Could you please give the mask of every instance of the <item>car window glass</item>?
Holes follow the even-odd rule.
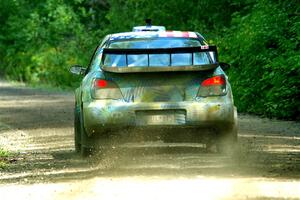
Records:
[[[139,49],[139,48],[143,49],[152,48],[167,48],[186,47],[190,47],[201,46],[200,41],[196,40],[197,39],[181,38],[148,38],[146,39],[140,39],[122,40],[114,41],[109,44],[109,48],[127,48],[125,49],[132,48],[136,49],[135,48]]]
[[[177,66],[188,65],[192,65],[192,53],[179,53],[175,54],[172,54],[172,61],[171,66]]]
[[[175,66],[198,65],[208,64],[214,61],[209,53],[200,52],[198,53],[178,53],[170,55],[171,54],[151,54],[127,55],[123,55],[107,54],[104,60],[104,65],[114,67],[132,67],[136,66],[141,67],[155,66],[156,67]],[[109,48],[123,49],[145,49],[166,48],[189,47],[201,46],[200,41],[195,39],[185,38],[145,38],[143,39],[135,39],[114,41],[109,44]]]
[[[209,55],[208,57],[207,53],[203,52],[198,52],[200,53],[194,53],[193,58],[194,60],[193,61],[194,65],[200,65],[207,64],[211,63],[209,61]],[[215,56],[210,55],[213,57]]]
[[[151,66],[155,66],[159,67],[168,66],[170,65],[170,55],[168,54],[153,54],[149,55],[149,65]]]
[[[142,67],[146,66],[144,67],[148,66],[148,55],[146,54],[141,54],[137,55],[128,55],[128,65],[127,63],[128,67],[138,66]]]
[[[124,55],[117,55],[111,54],[113,55],[107,55],[104,60],[104,63],[103,64],[107,66],[118,67],[123,67],[127,66],[126,61],[126,56]]]

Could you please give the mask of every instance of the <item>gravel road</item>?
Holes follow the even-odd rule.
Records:
[[[82,158],[74,152],[73,137],[73,117],[74,95],[70,92],[50,91],[13,85],[0,80],[0,147],[16,152],[15,156],[9,160],[11,166],[0,170],[0,190],[1,200],[12,199],[133,199],[294,199],[300,199],[300,123],[289,121],[280,121],[239,114],[239,154],[229,157],[215,153],[206,153],[201,144],[183,143],[164,143],[160,141],[148,142],[129,143],[115,146],[100,159],[96,156],[92,158]]]

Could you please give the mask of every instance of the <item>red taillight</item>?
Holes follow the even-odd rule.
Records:
[[[201,86],[213,86],[220,85],[224,85],[226,81],[225,80],[224,76],[214,76],[214,77],[204,80],[201,84]]]
[[[220,76],[215,76],[204,80],[201,84],[201,86],[199,89],[197,96],[205,97],[212,96],[221,96],[226,94],[227,93],[226,86],[226,80],[224,75],[218,75]]]
[[[106,80],[100,79],[95,79],[94,84],[95,87],[98,88],[103,88],[107,87],[108,84]]]
[[[104,79],[94,79],[92,87],[92,98],[97,99],[115,99],[115,100],[119,99],[123,99],[120,88],[118,86],[115,82],[106,80]]]

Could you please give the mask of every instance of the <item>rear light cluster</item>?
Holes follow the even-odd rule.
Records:
[[[123,97],[119,88],[116,83],[115,83],[112,81],[110,81],[102,79],[94,79],[92,87],[92,98],[97,99],[113,99],[117,100],[119,99],[123,99]]]
[[[226,80],[224,75],[218,75],[220,76],[215,76],[207,79],[202,82],[198,92],[197,96],[201,97],[214,96],[221,96],[226,94]]]

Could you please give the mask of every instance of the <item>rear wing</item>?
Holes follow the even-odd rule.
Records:
[[[200,46],[198,47],[191,47],[169,48],[147,49],[118,49],[104,48],[102,54],[101,65],[101,69],[105,71],[119,73],[144,72],[152,72],[175,71],[195,71],[210,70],[215,68],[219,66],[218,61],[218,55],[216,46]]]

